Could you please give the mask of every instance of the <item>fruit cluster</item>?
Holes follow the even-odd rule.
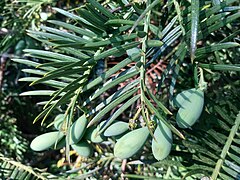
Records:
[[[130,131],[128,123],[120,121],[116,121],[112,124],[101,134],[99,132],[105,124],[105,120],[98,125],[87,128],[87,119],[84,114],[80,117],[71,125],[69,134],[64,134],[64,114],[59,114],[54,121],[54,126],[57,131],[43,134],[34,139],[31,144],[31,148],[36,151],[42,151],[51,148],[59,149],[65,146],[67,140],[69,145],[80,155],[84,157],[88,157],[92,156],[93,150],[92,145],[88,143],[101,143],[108,137],[115,137],[117,141],[114,147],[114,156],[121,159],[126,159],[131,157],[137,153],[144,145],[148,138],[150,133],[148,127],[143,127]],[[177,125],[181,128],[189,128],[195,123],[200,116],[203,109],[204,101],[204,94],[202,90],[198,89],[189,89],[178,94],[174,100],[175,105],[179,107],[179,109],[176,118]],[[172,144],[172,132],[165,124],[157,119],[156,116],[151,116],[156,125],[151,146],[153,155],[155,159],[162,160],[168,156],[171,150]]]
[[[129,131],[128,123],[119,121],[116,121],[105,130],[103,134],[99,134],[99,131],[106,121],[104,121],[95,127],[93,126],[87,129],[87,120],[84,115],[79,118],[71,125],[69,133],[69,139],[67,135],[64,139],[64,134],[61,128],[62,128],[64,120],[64,115],[60,114],[55,118],[54,125],[57,131],[46,133],[36,137],[32,142],[30,146],[33,150],[37,151],[41,151],[46,150],[50,148],[59,149],[66,145],[66,140],[68,140],[72,148],[80,155],[84,157],[90,157],[93,152],[92,146],[88,142],[96,143],[100,143],[104,141],[107,137],[115,137],[117,141],[114,147],[114,155],[119,158],[124,159],[131,157],[139,151],[144,145],[150,134],[148,128],[144,127]],[[158,160],[164,159],[170,152],[171,148],[172,140],[172,134],[170,130],[167,126],[162,123],[158,121],[157,126],[154,133],[155,140],[152,140],[152,149],[154,157]]]
[[[64,114],[59,114],[54,121],[54,126],[57,131],[46,133],[36,137],[31,143],[30,147],[35,151],[41,151],[46,150],[50,148],[57,149],[63,148],[66,144],[66,141],[68,141],[68,144],[80,155],[84,157],[88,157],[92,156],[93,152],[93,146],[88,142],[95,143],[100,143],[104,141],[108,137],[117,137],[122,134],[128,131],[128,123],[117,121],[115,122],[106,129],[103,134],[99,134],[100,127],[107,121],[104,121],[97,126],[93,126],[87,129],[87,123],[88,123],[87,119],[84,114],[76,120],[71,126],[70,129],[69,134],[64,134],[65,130],[63,128],[65,127],[64,123],[68,120],[64,119]]]

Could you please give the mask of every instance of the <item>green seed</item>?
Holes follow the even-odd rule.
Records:
[[[79,143],[71,145],[74,150],[81,156],[86,157],[88,157],[92,156],[93,153],[93,149],[91,145],[86,141],[80,141]]]
[[[166,158],[169,154],[171,150],[172,142],[172,133],[170,129],[162,122],[159,122],[158,120],[157,128],[155,129],[154,136],[156,140],[153,139],[152,142],[152,151],[155,158],[155,159],[160,160],[162,160]]]
[[[74,144],[79,142],[83,136],[85,132],[87,124],[87,119],[85,115],[83,115],[77,119],[72,125],[70,129],[70,140],[69,144]]]
[[[198,90],[194,89],[196,88],[191,88],[193,89],[186,90],[180,93],[175,97],[173,101],[176,106],[180,108],[184,106],[183,105],[186,101],[190,101],[189,97]]]
[[[179,127],[182,128],[188,128],[192,126],[199,118],[202,112],[204,104],[204,93],[202,90],[198,89],[199,90],[195,90],[189,97],[188,95],[188,100],[185,100],[182,104],[181,108],[179,109],[176,117],[176,121]]]
[[[55,143],[52,148],[55,150],[58,150],[63,148],[63,146],[64,148],[66,144],[66,140],[67,139],[63,138],[58,142],[57,143],[55,148]]]
[[[119,121],[118,121],[114,123],[107,128],[104,132],[104,136],[109,137],[113,136],[117,136],[120,135],[128,130],[128,123]]]
[[[107,121],[104,121],[100,123],[97,127],[95,126],[93,126],[88,129],[87,130],[86,135],[86,139],[87,139],[94,143],[100,143],[104,141],[105,139],[105,138],[102,134],[98,134],[101,126]]]
[[[117,141],[114,148],[114,153],[115,157],[117,157],[121,159],[124,159],[132,157],[134,155],[142,148],[146,141],[149,135],[149,131],[147,127],[143,127],[132,131],[126,134]]]
[[[54,122],[54,126],[56,130],[61,130],[62,124],[64,120],[65,115],[63,114],[59,114],[55,117]]]
[[[54,146],[56,142],[59,142],[62,138],[64,136],[63,133],[62,133],[58,131],[54,131],[56,132],[51,132],[43,134],[39,136],[38,136],[34,139],[33,140],[30,145],[31,149],[35,151],[42,151]]]

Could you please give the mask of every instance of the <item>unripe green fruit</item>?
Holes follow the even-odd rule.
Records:
[[[55,148],[55,143],[52,148],[55,150],[57,150],[61,149],[66,146],[66,138],[64,137],[58,142],[57,143]]]
[[[173,101],[176,106],[180,108],[183,107],[184,103],[188,101],[190,101],[190,99],[191,95],[195,93],[197,90],[194,88],[191,89],[183,91],[176,96]]]
[[[117,136],[120,135],[128,130],[128,123],[119,121],[118,121],[114,123],[107,128],[104,132],[104,136],[109,137],[113,136]]]
[[[62,124],[64,120],[65,115],[63,114],[59,114],[55,117],[54,122],[54,126],[56,130],[61,130]]]
[[[54,131],[56,132],[51,132],[43,134],[39,136],[38,136],[34,139],[33,140],[30,145],[31,149],[35,151],[42,151],[54,146],[57,140],[58,143],[61,140],[64,135],[64,134],[58,131]]]
[[[100,130],[100,127],[107,121],[104,121],[100,123],[97,127],[95,126],[93,126],[88,129],[87,130],[86,135],[86,139],[87,139],[94,143],[100,143],[104,141],[105,139],[105,138],[102,134],[98,134]]]
[[[183,101],[180,108],[179,109],[176,117],[176,121],[179,127],[182,128],[188,128],[192,126],[199,118],[202,112],[204,104],[204,93],[202,90],[198,89],[199,90],[194,90],[194,92],[189,95],[188,98]]]
[[[132,131],[126,134],[117,141],[114,148],[114,155],[119,158],[122,159],[124,159],[132,157],[134,155],[142,148],[146,141],[149,135],[149,131],[147,127],[143,127]]]
[[[162,160],[166,158],[169,154],[171,150],[172,144],[172,133],[170,129],[162,122],[158,122],[157,126],[155,130],[154,135],[155,139],[152,140],[152,148],[153,156],[158,160]]]
[[[93,148],[92,147],[88,142],[84,141],[80,141],[79,143],[71,145],[72,147],[79,155],[84,157],[88,157],[92,156],[93,152]]]
[[[85,115],[83,115],[77,119],[72,125],[70,128],[70,140],[69,144],[74,144],[79,142],[83,136],[85,132],[87,124],[87,119]]]

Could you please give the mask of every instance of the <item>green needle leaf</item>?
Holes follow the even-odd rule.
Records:
[[[201,64],[203,63],[199,64],[200,67],[213,70],[224,71],[240,71],[240,64],[233,65],[223,64]]]
[[[137,26],[140,22],[150,10],[154,7],[159,3],[160,3],[160,0],[156,0],[152,2],[144,11],[135,22],[133,26],[130,30],[130,35],[133,31]]]
[[[197,48],[197,37],[198,31],[199,15],[199,0],[195,0],[191,1],[191,37],[190,52],[192,64],[195,58],[195,52]]]

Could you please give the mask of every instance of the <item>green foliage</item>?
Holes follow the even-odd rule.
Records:
[[[4,157],[1,154],[0,156],[0,175],[1,179],[23,179],[23,180],[28,179],[34,179],[32,180],[38,179],[45,180],[53,178],[53,179],[57,177],[55,177],[50,175],[51,174],[41,172],[40,170],[34,169],[32,167],[24,165],[11,159]]]
[[[11,48],[14,48],[14,52],[16,56],[22,55],[22,51],[24,48],[35,47],[36,45],[34,41],[28,37],[27,38],[25,32],[27,28],[28,28],[32,25],[31,29],[32,28],[37,28],[32,24],[34,23],[38,23],[41,21],[38,17],[37,19],[38,14],[37,10],[32,17],[28,17],[30,18],[25,18],[24,15],[26,13],[27,9],[22,6],[22,4],[17,1],[3,0],[1,1],[0,22],[0,54],[4,53],[11,52]]]
[[[109,137],[107,149],[103,136],[105,131],[116,119],[120,119],[122,114],[127,114],[127,118],[122,116],[122,120],[128,122],[130,130],[144,126],[151,135],[144,146],[141,154],[130,153],[128,165],[126,161],[122,162],[128,173],[124,177],[135,178],[148,178],[144,175],[159,178],[168,179],[185,178],[194,179],[205,176],[215,179],[239,179],[239,163],[238,159],[239,145],[238,137],[239,117],[235,118],[239,111],[239,99],[237,95],[239,91],[239,53],[239,4],[238,0],[214,1],[184,1],[170,0],[165,4],[161,1],[152,1],[148,0],[144,3],[112,2],[103,5],[94,0],[89,0],[84,4],[70,12],[59,8],[52,8],[62,19],[50,20],[43,24],[37,29],[27,30],[28,35],[46,46],[41,50],[33,48],[25,49],[25,57],[14,58],[13,61],[29,66],[23,72],[29,73],[31,77],[24,77],[18,80],[25,82],[31,82],[30,86],[45,84],[48,88],[39,89],[23,92],[22,96],[31,95],[47,96],[49,100],[37,103],[44,106],[42,112],[35,118],[34,122],[41,120],[42,125],[53,124],[50,115],[62,113],[64,118],[60,131],[66,135],[66,153],[69,157],[71,128],[79,117],[85,115],[88,121],[86,136],[81,135],[79,148],[86,138],[94,148],[96,153],[94,160],[90,163],[93,170],[87,166],[81,167],[85,170],[85,175],[93,174],[97,178],[101,173],[100,169],[110,166],[120,175],[120,166],[117,158],[113,156],[113,150],[121,139],[115,144],[117,137]],[[204,96],[205,106],[198,122],[187,129],[179,129],[175,119],[177,112],[173,106],[173,100],[176,93],[193,88],[206,89]],[[151,142],[155,141],[154,132],[157,123],[162,123],[173,132],[173,144],[171,153],[166,159],[156,162],[151,151]],[[110,60],[117,61],[113,67],[107,67]],[[195,103],[188,103],[190,114]],[[159,122],[155,122],[151,119],[152,115],[156,116]],[[160,66],[162,61],[166,64],[165,68]],[[73,146],[77,152],[77,140]]]
[[[1,114],[0,119],[0,134],[1,144],[0,142],[1,149],[1,153],[5,155],[6,156],[13,157],[19,160],[23,160],[23,155],[26,151],[28,148],[28,144],[26,139],[21,136],[23,135],[19,131],[16,124],[16,119],[3,114]]]

